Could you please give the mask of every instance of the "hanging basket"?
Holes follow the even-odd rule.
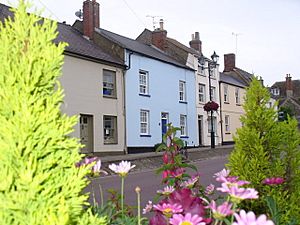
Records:
[[[219,107],[219,106],[216,102],[212,101],[207,102],[204,106],[204,110],[208,112],[213,111],[217,111]]]

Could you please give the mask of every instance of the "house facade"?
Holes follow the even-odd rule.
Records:
[[[222,140],[222,144],[231,144],[234,142],[233,137],[235,136],[237,129],[242,126],[240,118],[244,113],[243,107],[244,101],[244,97],[246,93],[246,89],[250,84],[253,75],[247,72],[236,67],[235,62],[235,54],[224,54],[224,71],[220,75],[219,87],[220,91],[220,113],[221,121],[220,121],[222,133],[221,134]]]
[[[298,121],[298,126],[300,130],[300,80],[292,80],[292,76],[289,74],[287,74],[285,80],[286,81],[278,81],[273,84],[269,89],[272,97],[278,101],[278,105],[279,111],[283,109],[284,108],[288,110]]]
[[[62,74],[59,80],[64,91],[64,101],[61,107],[62,112],[70,116],[78,116],[78,123],[74,126],[74,131],[71,135],[78,138],[83,146],[81,150],[82,153],[97,154],[104,154],[109,152],[122,153],[126,151],[125,136],[124,96],[124,87],[123,72],[125,68],[122,61],[105,52],[95,44],[86,38],[71,26],[63,23],[57,23],[58,36],[54,43],[65,42],[69,43],[64,52],[64,62],[62,70]],[[0,3],[0,19],[2,20],[7,17],[13,17],[9,7]]]
[[[187,146],[197,146],[198,144],[195,125],[196,121],[195,96],[195,75],[194,70],[179,62],[173,59],[159,49],[140,42],[114,33],[100,28],[98,21],[92,21],[100,16],[87,16],[99,12],[99,6],[90,1],[85,1],[83,9],[83,21],[76,21],[73,27],[83,33],[87,30],[93,30],[90,37],[95,43],[107,52],[109,52],[126,64],[124,76],[125,91],[126,143],[129,154],[130,153],[149,151],[153,151],[155,145],[162,142],[162,135],[166,132],[167,124],[171,123],[175,126],[181,128],[179,135],[185,141]],[[85,8],[86,3],[91,5]]]
[[[205,57],[204,65],[200,65],[200,58],[203,57],[202,50],[202,44],[198,32],[192,35],[192,39],[190,42],[190,47],[186,46],[174,39],[167,37],[167,32],[164,28],[162,19],[160,22],[160,27],[153,31],[145,29],[139,36],[137,40],[143,43],[156,46],[177,61],[182,63],[195,70],[195,80],[194,87],[196,95],[195,104],[197,119],[194,125],[196,128],[198,142],[199,146],[207,146],[211,145],[211,115],[204,110],[204,106],[210,99],[209,77],[208,64],[211,60]],[[217,65],[211,72],[211,88],[212,100],[219,104],[219,66]],[[215,144],[220,145],[222,141],[221,134],[220,113],[218,111],[213,113],[213,130],[215,133]]]

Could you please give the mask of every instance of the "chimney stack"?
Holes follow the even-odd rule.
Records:
[[[93,39],[93,37],[94,29],[100,27],[99,10],[99,3],[96,2],[96,0],[91,0],[93,1],[87,0],[85,0],[83,3],[83,35],[89,38],[89,39]]]
[[[292,97],[293,95],[293,90],[292,79],[289,73],[288,75],[287,73],[286,78],[286,93],[287,97]]]
[[[201,43],[199,32],[195,32],[195,34],[192,34],[192,39],[189,43],[191,48],[192,48],[200,52],[201,54],[202,52],[202,41]]]
[[[235,67],[235,54],[231,53],[227,54],[225,54],[224,57],[224,71],[222,72],[228,72],[232,71]]]
[[[167,36],[167,32],[168,31],[164,30],[164,24],[163,19],[160,19],[159,25],[160,23],[160,28],[155,29],[152,33],[152,44],[163,51],[165,51],[167,47],[166,44],[167,46],[166,40]]]

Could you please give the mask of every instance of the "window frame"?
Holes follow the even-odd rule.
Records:
[[[241,88],[237,87],[235,89],[235,102],[236,104],[240,104],[240,89]]]
[[[216,94],[216,90],[217,92],[216,87],[212,86],[211,85],[210,92],[212,93],[208,93],[211,95],[211,100],[215,102],[217,101],[216,98],[217,97]]]
[[[140,135],[150,135],[150,112],[149,110],[141,109],[140,112]],[[142,129],[145,129],[145,132],[142,132]],[[145,113],[145,116],[142,115],[142,113]],[[145,119],[145,120],[142,119],[146,118]]]
[[[181,114],[180,115],[180,137],[187,137],[188,133],[187,132],[187,115]]]
[[[149,95],[149,72],[144,70],[139,70],[139,94],[142,95]],[[143,77],[144,77],[144,80],[140,79]],[[140,91],[143,89],[145,91]],[[144,82],[141,82],[142,81]]]
[[[215,130],[213,130],[215,134],[216,137],[218,135],[216,135],[217,133],[217,129],[216,131],[217,127],[217,117],[215,116],[213,116],[213,129]],[[211,116],[209,116],[207,117],[208,125],[208,134],[212,133],[211,132]]]
[[[205,103],[206,101],[206,85],[202,83],[199,83],[198,86],[198,99],[200,103]],[[202,90],[203,88],[202,92],[200,91],[202,87]],[[201,96],[203,100],[202,102],[201,100]]]
[[[229,115],[225,115],[224,120],[225,129],[225,133],[230,133],[230,116]]]
[[[107,69],[103,69],[102,84],[102,93],[103,97],[113,98],[117,98],[116,77],[116,71],[111,70]],[[112,82],[104,80],[106,79],[104,78],[108,76],[107,75],[111,75],[112,77]],[[112,90],[112,94],[105,94],[105,89]],[[109,83],[111,86],[113,87],[109,87]],[[107,74],[104,72],[108,72]]]
[[[118,144],[118,133],[117,120],[117,116],[107,115],[103,115],[103,142],[105,145],[108,144]],[[109,118],[112,122],[112,124],[111,128],[107,128],[106,126],[106,122],[108,121]],[[108,140],[109,136],[106,136],[106,132],[108,129],[110,134],[111,133],[114,135],[110,135],[113,137],[109,139]]]
[[[224,94],[223,98],[224,96],[224,101],[225,103],[229,103],[229,96],[228,87],[229,89],[228,84],[224,84]]]
[[[179,80],[179,101],[182,102],[186,102],[186,82],[182,80]]]

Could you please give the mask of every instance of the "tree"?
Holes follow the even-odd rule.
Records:
[[[300,198],[300,187],[299,176],[300,160],[299,149],[300,139],[297,127],[297,122],[289,117],[287,121],[278,122],[277,117],[277,112],[274,107],[269,108],[267,103],[271,99],[267,89],[263,87],[257,79],[253,79],[248,89],[246,94],[244,107],[245,113],[241,118],[242,126],[237,132],[235,139],[235,146],[234,150],[230,156],[228,166],[231,171],[232,175],[237,176],[241,179],[246,180],[251,182],[251,187],[255,187],[258,191],[260,195],[259,201],[254,201],[244,207],[262,214],[267,208],[267,196],[271,197],[282,211],[281,224],[285,224],[291,217],[296,217],[300,220],[300,211],[296,199]],[[273,177],[279,177],[284,178],[285,183],[271,187],[262,182],[267,178]]]
[[[60,75],[63,62],[63,53],[65,44],[52,44],[57,34],[57,26],[54,22],[26,12],[30,5],[21,0],[17,9],[13,9],[14,18],[6,19],[4,23],[0,23],[0,141],[0,199],[0,224],[28,224],[32,225],[41,224],[87,224],[91,221],[95,224],[105,224],[105,220],[96,218],[89,212],[84,212],[83,207],[86,203],[87,195],[80,195],[87,183],[86,175],[90,169],[86,167],[76,168],[74,164],[82,158],[79,152],[80,145],[77,139],[68,137],[77,121],[76,117],[68,117],[60,112],[60,106],[63,99],[63,92],[57,79]]]

